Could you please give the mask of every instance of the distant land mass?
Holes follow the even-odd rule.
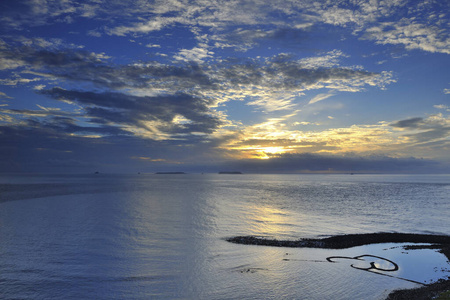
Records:
[[[220,171],[219,174],[243,174],[242,172],[238,171]]]
[[[157,172],[154,174],[187,174],[184,172]]]

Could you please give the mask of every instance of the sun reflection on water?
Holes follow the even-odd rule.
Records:
[[[269,205],[263,205],[259,206],[254,206],[250,207],[248,214],[249,219],[251,222],[251,229],[254,235],[259,236],[268,236],[276,238],[284,237],[285,238],[291,236],[296,233],[295,227],[299,225],[298,224],[300,219],[299,217],[294,217],[292,213],[287,210],[282,210]]]

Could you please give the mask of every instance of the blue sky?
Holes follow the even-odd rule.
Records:
[[[146,172],[167,171],[214,172],[225,169],[237,169],[248,172],[450,172],[450,68],[449,1],[432,1],[305,1],[284,0],[276,1],[239,0],[233,1],[182,0],[143,1],[2,0],[0,7],[0,168],[3,172]]]

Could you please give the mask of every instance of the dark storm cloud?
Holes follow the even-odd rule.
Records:
[[[88,116],[93,118],[99,123],[103,123],[110,122],[118,124],[125,124],[140,127],[146,126],[141,122],[148,121],[159,121],[163,123],[163,129],[168,132],[173,133],[187,133],[194,132],[211,133],[221,124],[220,120],[212,115],[207,102],[203,99],[185,94],[181,94],[150,97],[142,97],[110,92],[100,93],[77,91],[71,91],[58,88],[52,88],[54,89],[41,91],[42,94],[49,96],[55,99],[75,101],[83,106]],[[186,124],[180,125],[173,122],[177,116],[182,116],[188,120]]]

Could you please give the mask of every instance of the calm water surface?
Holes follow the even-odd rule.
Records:
[[[449,234],[450,222],[450,175],[232,175],[100,175],[81,176],[0,176],[0,299],[269,299],[383,299],[392,289],[417,287],[419,282],[430,282],[449,275],[449,264],[443,255],[431,250],[404,250],[396,244],[357,247],[345,250],[293,249],[230,244],[224,238],[240,235],[254,235],[287,239],[328,236],[333,234],[376,232],[380,231]],[[387,274],[377,274],[351,268],[348,262],[328,263],[326,257],[339,255],[352,257],[363,254],[383,256],[399,264],[400,270]]]

